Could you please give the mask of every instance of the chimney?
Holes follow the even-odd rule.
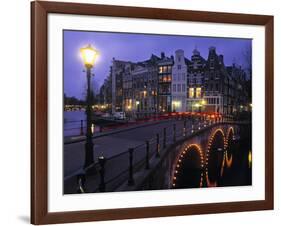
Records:
[[[165,53],[163,52],[161,52],[161,59],[164,59],[165,57]]]

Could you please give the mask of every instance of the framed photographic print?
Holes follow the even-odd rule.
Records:
[[[36,1],[31,3],[32,20],[31,51],[32,60],[31,69],[31,127],[32,131],[31,138],[31,223],[44,224],[199,214],[273,209],[273,16],[147,8]]]

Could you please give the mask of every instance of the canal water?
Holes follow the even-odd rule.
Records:
[[[177,181],[173,188],[188,188],[211,187],[240,186],[252,185],[252,159],[251,126],[245,126],[235,138],[232,133],[229,140],[228,147],[223,150],[218,151],[221,141],[219,136],[215,137],[213,146],[211,148],[208,159],[208,164],[205,169],[201,169],[200,158],[195,150],[190,150],[189,154],[182,161],[182,166],[177,175]]]
[[[64,136],[77,136],[81,134],[81,120],[83,120],[83,131],[85,135],[86,129],[86,115],[84,110],[79,110],[81,111],[75,110],[77,111],[64,111]],[[94,125],[92,126],[92,130],[95,134],[95,132],[99,132],[100,129],[98,125]]]

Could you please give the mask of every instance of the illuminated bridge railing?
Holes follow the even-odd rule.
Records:
[[[142,144],[128,149],[121,153],[108,158],[99,155],[98,161],[83,171],[94,168],[97,172],[89,178],[82,173],[82,174],[77,175],[77,192],[97,192],[114,191],[124,184],[131,186],[135,185],[134,177],[136,172],[140,172],[142,170],[149,170],[152,158],[159,158],[161,155],[163,150],[183,138],[222,121],[216,120],[208,120],[210,121],[194,120],[190,121],[183,117],[180,124],[173,124],[163,129],[157,133],[149,140],[144,140]],[[92,180],[91,187],[85,186],[87,180]]]
[[[178,115],[172,116],[174,115],[160,115],[162,116],[153,117],[149,117],[138,119],[134,121],[126,121],[122,122],[119,120],[113,120],[109,121],[105,124],[101,125],[102,124],[98,124],[93,121],[92,126],[92,133],[95,134],[100,134],[101,132],[105,132],[112,131],[118,129],[122,129],[133,126],[139,125],[145,123],[158,121],[162,121],[172,119],[179,117]],[[78,136],[84,136],[86,133],[86,120],[70,120],[64,122],[64,135],[65,137]]]

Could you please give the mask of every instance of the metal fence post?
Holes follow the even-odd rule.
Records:
[[[80,125],[80,135],[84,135],[83,126],[83,120],[81,120]]]
[[[173,141],[175,144],[176,140],[176,124],[173,124]]]
[[[156,136],[156,157],[160,157],[160,146],[159,139],[160,141],[159,137],[159,133],[157,133]]]
[[[150,146],[148,139],[146,142],[146,169],[149,169],[150,168],[149,161],[149,148],[150,150],[149,144]]]
[[[134,148],[129,148],[129,174],[128,185],[131,186],[135,184],[135,182],[133,176],[133,156]]]
[[[194,133],[194,124],[192,124],[191,133]]]
[[[163,148],[166,148],[166,128],[164,128],[163,131]]]
[[[98,159],[98,160],[100,167],[100,172],[99,170],[100,175],[100,179],[99,190],[100,192],[104,192],[106,190],[105,179],[105,168],[106,158],[104,156],[100,156]]]
[[[201,128],[201,122],[199,120],[198,125],[198,130],[202,129]]]

